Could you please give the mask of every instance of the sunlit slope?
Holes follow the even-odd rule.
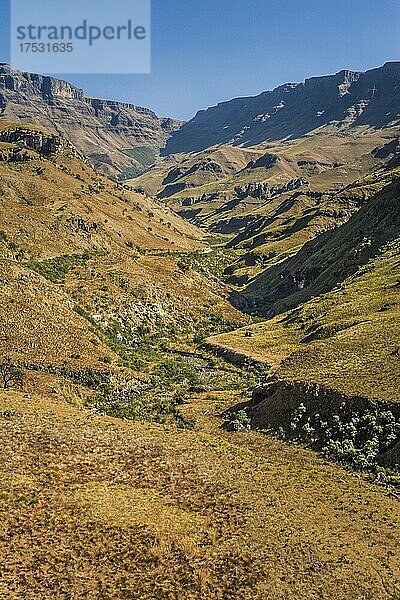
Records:
[[[115,348],[119,344],[132,349],[146,333],[159,333],[160,339],[169,329],[192,336],[204,320],[207,327],[211,318],[242,323],[240,313],[231,307],[216,284],[198,273],[183,272],[178,265],[181,255],[193,251],[203,252],[202,232],[154,200],[135,194],[97,174],[68,142],[39,128],[15,125],[2,121],[0,131],[0,251],[1,289],[0,324],[3,334],[0,341],[2,355],[30,370],[60,373],[85,382],[110,369],[125,375]]]
[[[328,386],[347,395],[358,395],[397,403],[400,380],[399,350],[400,328],[400,294],[399,185],[397,181],[378,194],[344,225],[312,243],[307,253],[307,245],[298,257],[298,266],[313,276],[295,295],[287,296],[274,306],[278,316],[245,330],[240,330],[210,339],[213,343],[269,363],[279,377],[291,381],[314,382]],[[261,283],[258,289],[268,293],[268,288]],[[286,306],[297,307],[289,312],[284,312]],[[286,278],[290,279],[290,270]]]
[[[332,125],[341,129],[345,129],[364,125],[376,128],[385,127],[399,119],[398,111],[400,96],[400,62],[389,62],[381,67],[363,72],[343,70],[333,75],[310,78],[301,83],[288,83],[254,97],[236,98],[205,110],[199,111],[193,119],[184,125],[167,141],[166,154],[199,151],[217,144],[230,143],[247,147],[276,140],[292,139],[299,138],[316,129]]]
[[[252,304],[263,312],[273,314],[297,305],[313,296],[331,289],[354,273],[380,250],[385,243],[395,239],[399,236],[400,225],[399,214],[399,180],[400,172],[397,168],[377,172],[361,180],[349,188],[343,195],[347,197],[353,197],[354,204],[358,203],[362,206],[349,220],[340,227],[326,232],[307,243],[294,255],[280,264],[266,269],[245,288],[244,295]]]
[[[267,149],[224,146],[213,148],[198,154],[170,157],[136,180],[130,182],[133,188],[151,195],[158,194],[162,201],[188,220],[216,234],[229,235],[229,247],[245,250],[246,256],[232,268],[232,283],[246,284],[264,267],[271,266],[297,252],[301,246],[321,233],[345,223],[370,195],[371,182],[366,181],[362,190],[358,182],[393,162],[399,154],[399,128],[394,126],[382,129],[358,128],[340,131],[330,128],[315,131],[303,138],[284,143],[271,143]],[[235,155],[242,160],[247,152],[247,164],[239,169],[239,160],[233,161]],[[229,173],[227,162],[232,161]]]
[[[393,600],[399,596],[398,542],[399,502],[377,487],[299,447],[292,447],[257,433],[233,434],[221,431],[215,414],[236,398],[207,399],[207,395],[193,400],[185,409],[202,424],[194,430],[178,431],[159,426],[128,422],[88,414],[53,395],[53,400],[33,394],[31,398],[12,392],[0,394],[1,438],[0,475],[0,545],[2,558],[1,597],[51,600],[69,596],[118,599],[190,598],[242,598],[248,600],[313,600],[317,594],[321,600],[339,600],[363,596],[383,600]]]
[[[201,238],[201,232],[156,202],[133,193],[97,174],[68,142],[43,130],[29,126],[14,125],[0,119],[0,188],[2,207],[0,229],[10,233],[10,241],[32,255],[42,256],[82,250],[127,248],[128,243],[144,248],[180,250],[198,247],[194,238]]]

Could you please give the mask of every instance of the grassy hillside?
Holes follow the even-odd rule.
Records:
[[[359,198],[358,202],[363,204],[358,212],[349,220],[339,228],[326,232],[301,247],[297,253],[282,263],[266,269],[250,283],[244,291],[244,295],[263,312],[275,313],[297,305],[311,297],[331,289],[351,275],[379,251],[385,243],[398,238],[400,229],[399,212],[399,182],[400,170],[396,168],[379,171],[358,181],[343,194],[347,197]],[[364,201],[369,197],[369,202]]]
[[[270,377],[263,387],[253,393],[253,401],[247,406],[247,414],[254,426],[273,430],[288,439],[304,442],[328,455],[359,467],[376,469],[381,464],[397,469],[400,463],[400,409],[398,391],[400,387],[399,349],[400,329],[400,226],[398,215],[399,183],[395,181],[377,194],[344,225],[306,245],[295,258],[287,261],[276,278],[282,284],[285,272],[290,281],[290,262],[296,260],[301,272],[296,271],[297,281],[305,282],[295,294],[286,296],[271,309],[278,315],[251,327],[210,338],[209,342],[219,354],[227,351],[266,363],[270,366]],[[270,294],[279,298],[275,289]]]
[[[281,313],[277,316],[256,325],[212,338],[211,342],[240,352],[270,364],[275,374],[287,380],[313,382],[328,386],[350,396],[358,395],[397,403],[400,380],[399,355],[400,267],[399,259],[400,243],[398,238],[383,247],[377,255],[368,261],[354,274],[326,293],[309,300],[291,311]]]
[[[329,247],[342,265],[367,229],[372,241],[341,280],[331,278],[336,288],[270,320],[256,323],[229,303],[230,288],[224,283],[233,261],[246,259],[246,249],[225,248],[226,236],[207,235],[159,202],[99,176],[69,143],[40,129],[3,122],[0,128],[0,461],[0,597],[6,599],[199,599],[298,600],[360,598],[395,600],[400,594],[397,533],[400,515],[397,496],[400,420],[392,407],[398,406],[400,275],[397,202],[398,182],[376,196],[333,235]],[[375,402],[377,416],[368,409],[350,444],[337,436],[337,422],[330,448],[325,448],[308,401],[310,389],[333,421],[338,397],[353,409],[353,394]],[[271,430],[270,414],[274,404],[295,429],[283,440],[250,430],[250,425]],[[308,445],[358,468],[356,474],[304,447]],[[241,359],[232,364],[216,355],[228,347]],[[261,363],[269,363],[279,382],[270,382]],[[206,351],[204,342],[210,338],[216,352]],[[312,430],[313,440],[299,433]],[[292,438],[304,445],[289,445]]]
[[[141,173],[152,164],[171,133],[182,124],[174,119],[158,117],[151,110],[126,103],[84,96],[84,91],[67,82],[59,79],[21,71],[3,63],[0,66],[0,116],[14,122],[27,123],[46,128],[53,133],[64,137],[83,153],[97,170],[116,179],[125,179],[133,173]]]
[[[175,351],[186,350],[215,330],[223,331],[245,322],[245,318],[227,302],[225,289],[207,272],[203,274],[183,265],[182,258],[193,252],[201,256],[207,247],[200,242],[204,234],[155,201],[130,192],[97,174],[67,142],[40,129],[3,123],[0,132],[0,151],[1,192],[0,241],[2,284],[2,301],[0,311],[2,364],[8,362],[22,370],[26,385],[34,390],[36,378],[48,389],[52,384],[45,383],[47,375],[54,374],[75,384],[86,386],[85,394],[98,409],[116,414],[162,420],[178,417],[175,406],[182,401],[186,388],[203,383],[193,367],[178,375],[183,359]],[[114,399],[108,407],[106,393]]]
[[[80,597],[146,599],[181,597],[190,599],[211,598],[277,599],[310,600],[317,594],[323,600],[364,597],[394,600],[399,595],[398,542],[399,503],[382,489],[316,457],[313,453],[252,432],[231,434],[221,430],[215,413],[235,401],[235,396],[202,394],[185,407],[187,418],[197,418],[197,429],[178,432],[161,426],[128,422],[92,415],[62,401],[58,395],[51,398],[33,394],[30,398],[16,392],[0,393],[1,444],[0,469],[0,549],[2,556],[1,597],[15,599]]]
[[[114,183],[95,172],[68,142],[43,130],[29,126],[18,126],[0,119],[0,192],[2,200],[1,228],[9,236],[9,241],[33,256],[49,256],[99,248],[110,250],[126,249],[129,244],[139,247],[168,250],[189,250],[200,246],[193,238],[201,239],[201,232],[153,200],[144,198]],[[35,243],[36,230],[40,231],[40,243]]]

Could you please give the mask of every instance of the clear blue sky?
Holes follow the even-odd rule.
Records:
[[[158,114],[186,119],[192,117],[197,110],[237,96],[252,95],[289,81],[300,81],[309,76],[332,73],[345,68],[360,70],[376,67],[387,61],[400,59],[400,0],[152,0],[153,17],[152,32],[152,75],[111,76],[69,75],[65,78],[85,90],[87,95],[127,101],[154,109]],[[8,47],[7,0],[0,0],[0,62],[8,62]]]

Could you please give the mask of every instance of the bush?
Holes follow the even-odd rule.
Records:
[[[284,432],[283,438],[309,443],[321,451],[326,456],[362,469],[376,469],[379,456],[394,447],[400,439],[400,423],[391,411],[382,411],[378,408],[361,411],[356,411],[343,403],[336,414],[309,414],[305,405],[301,403],[292,414],[289,431]]]
[[[27,264],[30,268],[50,281],[54,283],[63,283],[69,271],[85,264],[88,260],[94,256],[95,253],[85,252],[81,255],[76,254],[59,256],[51,259],[47,259],[40,261],[31,261]]]
[[[3,389],[23,389],[23,373],[11,360],[7,358],[0,363],[0,384]]]
[[[172,392],[157,386],[155,381],[144,383],[135,379],[127,380],[112,376],[108,382],[102,385],[99,393],[89,401],[88,406],[97,412],[110,416],[129,420],[152,421],[159,423],[174,423],[180,427],[191,427],[192,423],[185,420],[176,407],[183,402],[183,396],[177,392]]]

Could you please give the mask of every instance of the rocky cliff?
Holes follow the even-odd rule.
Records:
[[[166,154],[199,151],[216,144],[230,143],[251,146],[272,140],[295,139],[323,126],[332,125],[340,130],[362,125],[379,128],[398,123],[400,118],[398,109],[400,102],[400,62],[390,62],[381,67],[364,72],[344,70],[334,75],[307,79],[302,83],[289,83],[255,97],[237,98],[200,112],[171,137],[167,144]]]
[[[400,173],[398,168],[378,171],[357,182],[336,197],[341,198],[348,204],[349,215],[337,213],[336,217],[337,221],[343,218],[346,222],[340,227],[330,229],[303,245],[298,252],[285,261],[264,270],[243,290],[243,294],[252,304],[264,313],[275,314],[296,306],[309,299],[334,288],[359,270],[389,242],[398,237],[400,227],[399,208],[399,189]]]
[[[129,173],[142,171],[141,152],[145,148],[153,149],[155,156],[160,148],[164,146],[171,132],[180,126],[180,122],[169,118],[161,118],[147,108],[142,108],[131,104],[85,97],[83,91],[64,81],[51,77],[21,72],[3,63],[0,67],[0,116],[11,121],[22,121],[37,125],[43,126],[57,134],[64,136],[98,168],[106,174],[116,177]]]

